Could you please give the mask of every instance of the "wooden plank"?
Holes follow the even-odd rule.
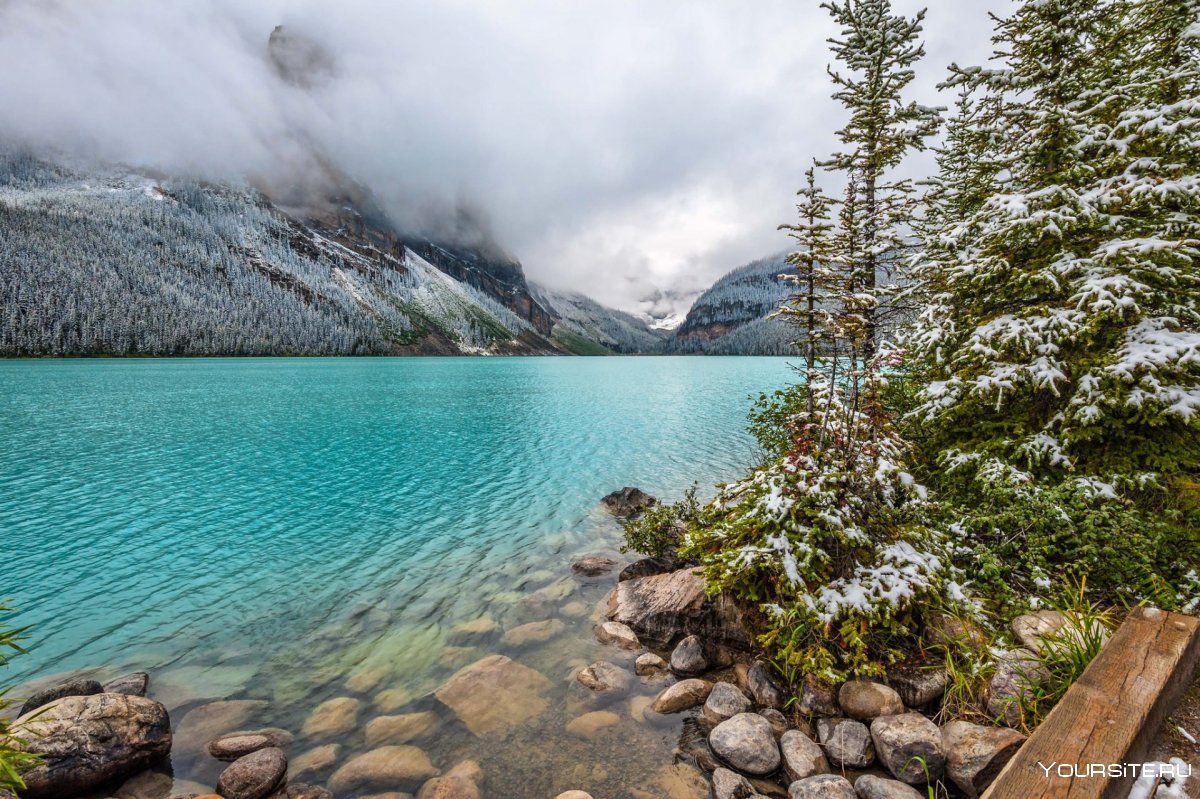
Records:
[[[1200,619],[1153,609],[1138,608],[1134,610],[984,794],[984,799],[1126,799],[1136,776],[1130,768],[1115,776],[1109,774],[1089,776],[1089,764],[1142,764],[1159,728],[1192,682],[1200,659]]]

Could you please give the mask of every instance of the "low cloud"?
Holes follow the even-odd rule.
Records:
[[[581,291],[629,310],[681,302],[733,266],[787,247],[787,239],[774,228],[792,215],[793,194],[810,159],[828,153],[843,117],[829,96],[826,37],[836,33],[816,1],[648,3],[631,0],[585,3],[470,0],[388,4],[359,0],[198,0],[184,4],[149,0],[0,0],[0,138],[55,152],[210,179],[247,180],[299,194],[340,172],[364,184],[400,226],[452,220],[461,208],[490,223],[489,237],[522,260],[533,279]],[[951,59],[978,63],[988,53],[986,8],[940,0],[930,8],[921,100],[939,102],[932,88]],[[268,56],[268,39],[279,24],[292,40],[284,58]],[[896,3],[911,14],[916,3]]]

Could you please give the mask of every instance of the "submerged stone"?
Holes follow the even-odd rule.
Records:
[[[541,716],[549,706],[546,696],[551,686],[549,679],[537,671],[501,655],[491,655],[461,669],[435,692],[436,698],[456,714],[466,727],[476,735],[506,734],[514,728]]]
[[[378,791],[399,789],[409,791],[417,790],[425,781],[440,774],[423,750],[412,746],[384,746],[371,751],[350,760],[335,772],[328,783],[328,787],[335,796],[359,794],[373,790]]]
[[[238,759],[225,769],[217,783],[217,793],[228,799],[267,799],[281,784],[287,772],[287,759],[281,749],[271,747],[254,752]]]

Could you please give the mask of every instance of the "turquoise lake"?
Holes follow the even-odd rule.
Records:
[[[103,677],[138,668],[152,674],[152,695],[167,704],[177,725],[192,710],[214,700],[247,700],[245,726],[278,726],[296,733],[292,758],[323,741],[300,732],[308,712],[324,699],[347,696],[361,701],[360,725],[377,715],[429,709],[431,692],[458,668],[489,653],[503,653],[550,676],[552,710],[539,728],[484,746],[448,719],[417,740],[441,769],[466,756],[482,762],[490,796],[546,796],[572,787],[615,796],[670,765],[682,730],[629,726],[614,737],[565,743],[561,725],[583,709],[570,687],[572,670],[599,657],[621,658],[592,639],[596,608],[615,580],[578,581],[568,568],[581,554],[619,554],[620,526],[597,505],[601,496],[626,484],[675,500],[695,481],[703,493],[753,463],[757,451],[744,426],[751,396],[784,386],[795,377],[786,358],[687,358],[510,358],[101,360],[0,362],[0,594],[20,610],[16,622],[34,625],[31,653],[14,660],[4,678],[9,684],[90,668]],[[178,786],[211,785],[220,766],[177,745],[172,776]],[[506,646],[500,634],[521,623],[552,618],[564,623],[550,640]],[[462,645],[450,639],[451,627],[481,618],[497,621],[497,634]],[[346,755],[370,747],[357,730],[338,739]]]

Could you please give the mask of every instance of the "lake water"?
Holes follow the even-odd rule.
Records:
[[[588,582],[571,577],[569,566],[579,555],[617,552],[620,528],[597,504],[601,495],[630,484],[667,499],[678,498],[694,480],[703,488],[737,475],[756,455],[744,426],[750,396],[783,386],[794,377],[785,358],[657,358],[260,359],[0,361],[0,594],[21,610],[15,621],[35,626],[31,653],[12,662],[9,683],[90,668],[104,676],[138,668],[152,673],[152,695],[167,704],[178,726],[190,711],[214,700],[233,700],[244,727],[277,726],[298,734],[288,750],[293,759],[319,744],[337,742],[341,761],[369,747],[362,731],[375,715],[432,711],[438,723],[412,740],[443,770],[468,757],[483,764],[485,796],[542,798],[573,787],[616,797],[661,777],[685,731],[681,722],[665,727],[636,723],[623,705],[621,724],[591,741],[563,734],[566,721],[593,708],[571,683],[571,670],[601,657],[627,664],[633,657],[593,642],[594,610],[616,577]],[[551,678],[550,710],[534,724],[500,741],[477,740],[428,695],[455,670],[490,653],[505,654]],[[360,700],[355,730],[332,737],[300,733],[309,710],[333,696]],[[177,788],[214,783],[221,764],[177,744],[173,765]],[[548,618],[562,621],[547,641],[506,645],[503,630]],[[448,634],[453,626],[483,617],[497,622],[497,631],[463,642]],[[653,696],[663,685],[638,683],[631,694]],[[334,765],[304,776],[321,783]]]

